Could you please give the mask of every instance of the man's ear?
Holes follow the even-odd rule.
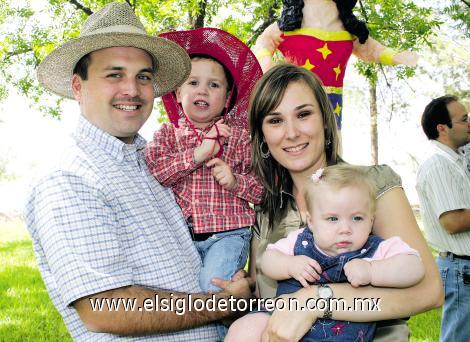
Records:
[[[78,102],[80,102],[82,89],[82,83],[83,81],[78,74],[74,74],[72,77],[71,84],[73,94],[75,98]]]
[[[437,131],[439,135],[440,136],[441,136],[446,133],[447,133],[447,128],[450,128],[447,125],[443,124],[438,124],[436,127]]]

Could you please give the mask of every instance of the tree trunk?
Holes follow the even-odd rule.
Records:
[[[378,114],[377,109],[377,103],[376,80],[369,80],[370,92],[370,116],[371,120],[370,123],[371,145],[371,151],[372,163],[377,166],[378,163],[378,140],[377,117]]]
[[[192,29],[200,28],[204,27],[204,23],[206,12],[207,4],[207,0],[202,0],[198,2],[198,10],[196,11],[194,16],[191,12],[189,16],[189,17]]]

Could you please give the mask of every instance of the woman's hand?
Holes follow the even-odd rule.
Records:
[[[272,315],[264,332],[263,333],[261,341],[265,342],[270,341],[299,341],[309,330],[319,317],[320,313],[319,311],[302,310],[301,308],[307,306],[306,304],[307,300],[312,299],[312,293],[316,293],[317,286],[312,286],[307,289],[301,289],[293,294],[285,295],[278,297],[284,299],[286,304],[285,310],[275,310]],[[289,297],[291,303],[296,300],[300,307],[287,307],[287,303],[289,302]]]

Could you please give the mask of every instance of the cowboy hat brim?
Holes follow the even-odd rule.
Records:
[[[215,59],[229,71],[233,79],[232,95],[230,110],[226,115],[225,122],[233,126],[246,128],[248,126],[247,111],[251,94],[257,81],[262,75],[262,70],[255,56],[247,45],[239,39],[226,31],[215,28],[206,27],[191,30],[181,31],[174,31],[162,33],[159,36],[172,41],[183,47],[186,52],[191,56],[199,55],[208,56]],[[169,93],[162,97],[162,101],[171,122],[178,128],[178,120],[184,116],[182,109],[173,93]]]
[[[66,42],[48,55],[40,64],[38,68],[38,80],[48,90],[56,94],[70,99],[74,98],[71,87],[71,82],[74,67],[81,58],[87,54],[97,50],[114,47],[135,47],[146,51],[151,54],[156,64],[156,74],[154,82],[154,91],[155,97],[161,96],[175,89],[185,81],[189,75],[191,68],[190,60],[184,49],[177,44],[167,39],[134,33],[104,33],[85,36]]]

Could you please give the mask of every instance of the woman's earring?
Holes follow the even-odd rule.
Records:
[[[266,144],[267,152],[264,152],[263,150],[263,146],[265,143],[266,142],[262,141],[259,148],[260,148],[260,154],[263,159],[266,159],[270,157],[270,153],[269,149]]]
[[[331,140],[329,139],[327,139],[325,143],[325,147],[328,148],[329,148],[331,144]]]

